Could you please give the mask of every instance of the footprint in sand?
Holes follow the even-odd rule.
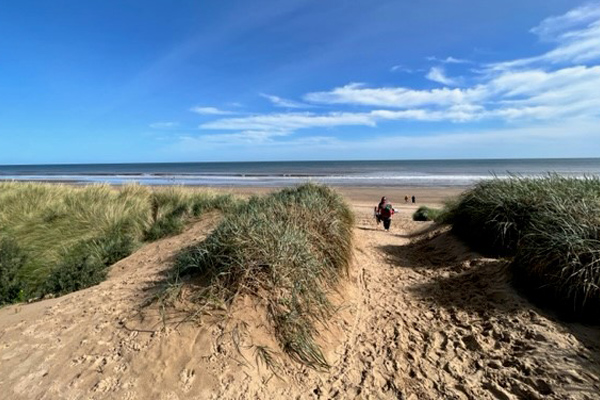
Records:
[[[195,370],[193,369],[183,369],[179,375],[180,381],[181,386],[183,391],[189,391],[195,378]]]
[[[116,391],[119,386],[120,382],[119,380],[113,377],[108,377],[110,378],[103,379],[96,383],[96,384],[92,389],[92,391],[97,392],[106,393],[112,391]]]
[[[481,346],[478,341],[474,335],[469,335],[462,338],[462,341],[464,345],[469,351],[473,351],[480,352],[483,350]]]

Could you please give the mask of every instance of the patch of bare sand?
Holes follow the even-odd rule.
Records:
[[[371,219],[372,208],[366,204],[356,204],[357,226],[355,233],[355,258],[349,279],[333,296],[340,309],[319,340],[332,367],[327,371],[315,371],[299,365],[282,356],[261,305],[248,298],[238,300],[226,318],[205,315],[198,321],[184,321],[187,314],[168,309],[163,316],[155,306],[138,311],[178,250],[200,240],[215,226],[216,216],[209,216],[181,235],[151,244],[113,266],[109,279],[101,285],[56,299],[0,310],[0,392],[10,399],[183,399],[314,398],[497,399],[595,399],[600,391],[600,329],[562,322],[534,307],[511,288],[506,267],[501,261],[483,258],[471,252],[446,232],[430,231],[423,241],[414,242],[413,232],[428,228],[429,224],[410,221],[410,209],[402,210],[394,219],[391,232],[385,232]]]

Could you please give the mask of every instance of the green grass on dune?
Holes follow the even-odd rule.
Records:
[[[496,179],[482,182],[462,195],[457,201],[446,208],[444,218],[453,225],[453,232],[484,253],[509,257],[512,263],[516,283],[528,291],[543,296],[547,300],[552,299],[573,315],[592,315],[594,319],[600,317],[600,179],[591,177],[579,179],[549,175],[537,178],[526,178]]]
[[[107,266],[128,255],[143,242],[178,233],[188,219],[198,215],[207,209],[230,207],[233,202],[231,197],[207,192],[173,188],[152,190],[135,184],[116,189],[106,185],[99,185],[80,187],[34,183],[5,182],[0,184],[0,304],[32,298],[48,293],[62,294],[95,284],[105,279]]]
[[[432,221],[439,222],[443,214],[442,210],[428,207],[426,206],[421,206],[414,212],[412,217],[414,221]]]
[[[327,363],[320,349],[314,342],[318,324],[324,324],[334,311],[326,293],[346,273],[350,262],[353,219],[353,215],[341,197],[327,187],[309,184],[292,189],[287,189],[262,197],[253,197],[234,214],[229,214],[211,235],[201,244],[188,249],[179,255],[176,265],[177,276],[190,275],[201,277],[207,284],[197,298],[204,304],[229,304],[240,294],[255,296],[265,304],[275,335],[283,350],[294,359],[316,368],[327,367]]]

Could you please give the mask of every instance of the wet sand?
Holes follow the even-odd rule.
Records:
[[[342,186],[333,188],[340,193],[352,204],[371,204],[376,205],[382,196],[386,196],[395,206],[408,205],[412,205],[411,200],[407,205],[405,202],[405,195],[411,197],[414,195],[416,199],[415,205],[440,205],[447,200],[457,196],[468,188],[462,187],[387,187],[383,186],[355,187]],[[244,195],[261,194],[282,189],[278,187],[215,187],[210,190]]]

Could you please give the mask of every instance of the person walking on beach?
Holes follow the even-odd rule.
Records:
[[[385,196],[383,196],[378,206],[377,205],[377,210],[378,220],[381,220],[383,222],[384,228],[388,232],[390,228],[392,215],[394,214],[394,210],[392,205]]]
[[[409,199],[409,196],[407,195],[405,195],[405,203],[408,203]]]
[[[416,203],[416,198],[413,194],[412,199],[412,203]]]

